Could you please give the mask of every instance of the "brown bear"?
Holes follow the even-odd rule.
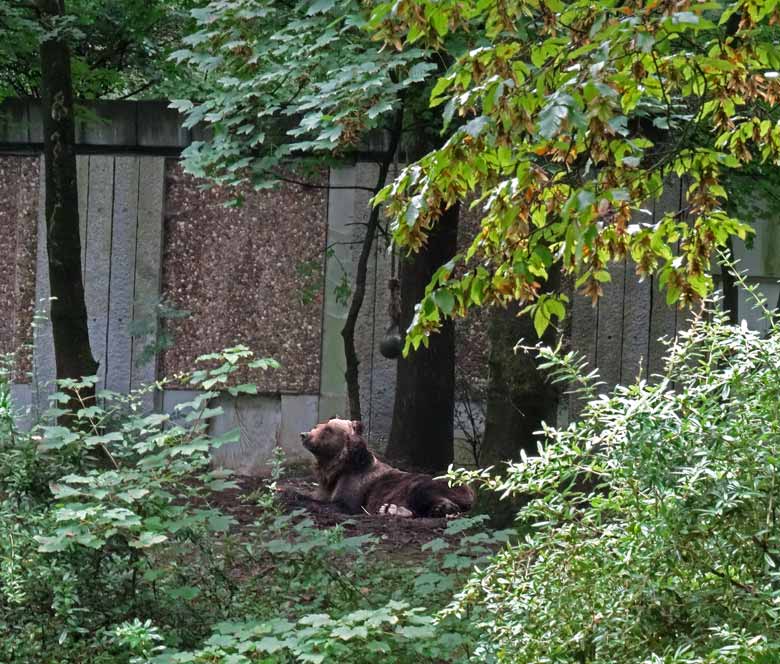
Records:
[[[474,504],[474,492],[468,487],[450,487],[446,481],[434,479],[428,475],[401,471],[379,460],[368,448],[363,436],[362,422],[334,418],[301,435],[303,446],[314,455],[319,483],[317,500],[333,503],[350,513],[382,514],[411,517],[442,517],[469,510]]]

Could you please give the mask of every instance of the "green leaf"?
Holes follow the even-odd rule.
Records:
[[[330,12],[335,6],[337,0],[315,0],[309,7],[307,14],[309,16]]]
[[[432,296],[433,300],[438,308],[446,315],[450,315],[454,309],[455,299],[452,293],[446,289],[438,289],[433,291]]]
[[[161,533],[156,533],[148,531],[144,531],[136,538],[129,541],[128,546],[135,548],[149,548],[163,542],[167,541],[168,537]]]

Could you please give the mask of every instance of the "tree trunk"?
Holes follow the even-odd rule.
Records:
[[[557,392],[539,371],[534,355],[521,351],[514,353],[514,347],[522,338],[527,345],[534,345],[537,340],[531,315],[518,316],[519,306],[514,304],[504,308],[491,309],[488,331],[490,348],[488,364],[489,370],[485,431],[480,453],[481,464],[485,466],[518,459],[522,450],[531,455],[537,453],[538,436],[533,434],[541,428],[541,421],[554,422],[557,405]]]
[[[357,319],[365,297],[368,262],[379,224],[380,210],[379,206],[373,206],[370,213],[355,273],[355,289],[350,302],[350,307],[341,334],[343,339],[346,364],[345,375],[350,415],[351,420],[363,420],[360,401],[359,362],[354,339]],[[389,170],[394,161],[403,129],[403,106],[396,113],[387,151],[380,165],[374,194],[378,193],[386,184]]]
[[[520,458],[521,450],[530,455],[537,454],[539,438],[533,433],[540,430],[542,421],[555,422],[559,391],[546,381],[533,354],[522,351],[514,353],[514,347],[522,339],[526,345],[534,345],[538,340],[531,315],[517,316],[520,308],[516,303],[504,308],[491,309],[488,331],[490,348],[488,364],[489,368],[485,430],[480,451],[480,465],[485,466],[498,466],[497,473],[503,472],[502,463]],[[490,515],[493,527],[505,527],[512,523],[524,498],[499,500],[499,495],[493,492],[479,492],[476,510]],[[559,288],[560,281],[559,272],[553,267],[544,290],[553,291]],[[550,326],[542,339],[548,344],[554,343],[554,330]]]
[[[415,469],[436,472],[444,469],[453,461],[454,373],[454,354],[455,346],[453,321],[449,318],[438,333],[431,335],[429,348],[423,347],[398,360],[394,408],[387,455]],[[413,318],[415,306],[423,297],[425,289],[436,270],[453,257],[456,251],[459,205],[455,205],[444,213],[432,232],[424,249],[401,261],[400,269],[401,293],[401,323],[403,329],[407,329]]]
[[[51,315],[57,378],[78,378],[95,374],[99,366],[92,356],[89,339],[81,262],[73,97],[69,49],[63,38],[53,37],[41,43],[40,52],[42,75],[41,90],[44,133],[45,175],[45,205],[49,275],[52,299]],[[62,16],[65,10],[63,0],[36,0],[45,24]]]

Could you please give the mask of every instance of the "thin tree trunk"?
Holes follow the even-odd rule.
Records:
[[[454,374],[454,355],[455,345],[453,320],[447,319],[438,333],[431,335],[429,348],[421,347],[398,361],[394,408],[387,455],[419,470],[436,471],[445,469],[453,460]],[[402,328],[407,329],[413,317],[415,305],[422,299],[425,289],[436,270],[454,256],[457,248],[459,205],[455,205],[444,213],[432,232],[424,249],[402,261],[400,267]]]
[[[41,88],[44,134],[45,176],[45,204],[49,276],[52,296],[51,315],[57,378],[78,378],[95,374],[98,368],[90,347],[82,272],[77,187],[73,94],[70,64],[70,51],[64,39],[55,37],[42,42],[40,49],[42,76]],[[36,0],[45,23],[55,20],[65,13],[64,0]]]
[[[365,298],[367,271],[368,263],[379,223],[380,207],[373,206],[370,213],[360,254],[355,273],[355,288],[346,320],[341,333],[343,339],[346,363],[345,375],[351,420],[362,420],[360,399],[359,372],[359,360],[355,346],[355,330],[358,316]],[[389,170],[395,158],[403,128],[403,108],[401,107],[396,113],[387,151],[380,166],[374,193],[378,193],[386,184]]]

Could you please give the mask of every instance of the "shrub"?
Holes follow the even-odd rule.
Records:
[[[546,440],[539,457],[524,459],[499,478],[484,472],[458,474],[498,492],[532,497],[518,517],[528,530],[524,540],[498,554],[490,564],[474,574],[444,615],[459,616],[473,606],[485,611],[477,657],[502,662],[715,664],[780,661],[780,474],[780,329],[775,325],[766,337],[742,327],[728,326],[720,314],[706,311],[670,346],[664,374],[653,384],[642,379],[589,402],[580,421],[563,429],[546,429]],[[559,358],[549,351],[542,353],[557,379],[576,377],[580,365],[572,354]]]
[[[211,662],[216,663],[310,661],[368,662],[384,656],[396,662],[466,661],[477,638],[471,621],[438,617],[475,562],[484,561],[509,535],[479,532],[480,518],[450,521],[445,536],[428,544],[424,559],[378,555],[375,537],[347,535],[350,524],[320,530],[303,511],[286,514],[277,500],[276,482],[284,470],[277,456],[269,485],[244,499],[257,501],[257,522],[239,529],[230,517],[208,506],[212,492],[234,486],[228,472],[209,468],[212,448],[236,439],[237,431],[218,438],[208,435],[208,420],[222,411],[211,406],[220,389],[235,396],[257,392],[252,384],[233,385],[231,378],[244,363],[269,368],[274,362],[254,359],[246,348],[239,347],[202,358],[207,365],[181,378],[204,390],[196,399],[178,407],[173,417],[145,412],[143,393],[126,396],[101,391],[96,404],[83,403],[75,412],[64,409],[72,398],[93,385],[95,378],[62,382],[46,420],[28,433],[17,430],[11,410],[7,382],[0,373],[0,635],[0,662],[11,664],[48,663],[139,664],[143,662]],[[54,416],[66,417],[69,427],[52,423]]]
[[[222,618],[229,603],[229,591],[215,572],[220,560],[214,533],[226,534],[233,522],[203,501],[208,492],[232,486],[228,472],[209,469],[209,450],[237,438],[236,431],[217,438],[207,435],[208,420],[220,411],[209,406],[214,386],[225,386],[242,361],[272,367],[270,360],[252,360],[250,352],[240,347],[205,358],[211,365],[182,378],[206,390],[190,403],[179,406],[175,422],[167,415],[144,413],[141,392],[127,396],[101,391],[96,405],[82,402],[80,396],[96,379],[59,381],[61,391],[54,394],[45,422],[25,434],[0,412],[0,560],[0,632],[14,636],[0,640],[0,662],[83,661],[87,645],[92,662],[122,662],[128,659],[116,650],[114,626],[132,617],[152,618],[167,630],[172,642],[194,643],[208,633],[211,617]],[[74,393],[82,405],[75,412],[59,407],[69,402]],[[0,408],[4,407],[8,381],[0,380]],[[225,387],[234,394],[251,391],[250,386]],[[50,423],[63,415],[71,424],[67,427]]]

